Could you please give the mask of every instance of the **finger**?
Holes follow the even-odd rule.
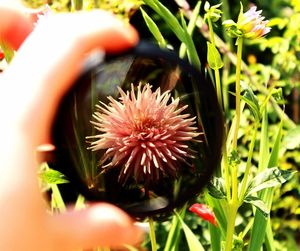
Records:
[[[6,43],[15,50],[17,50],[28,35],[29,35],[33,28],[33,24],[29,19],[22,11],[22,9],[18,7],[14,4],[12,4],[13,0],[9,4],[9,1],[0,1],[0,39]]]
[[[7,82],[12,83],[6,93],[14,93],[14,99],[19,101],[18,111],[16,111],[15,117],[22,118],[26,125],[23,125],[29,133],[32,132],[40,137],[46,137],[49,133],[49,127],[57,107],[59,101],[62,96],[69,88],[79,74],[87,53],[96,48],[111,52],[115,52],[127,49],[137,43],[138,39],[137,32],[130,26],[125,24],[112,15],[102,11],[94,11],[86,13],[66,14],[54,15],[43,21],[30,35],[23,44],[18,53],[5,73]],[[18,93],[14,91],[17,87]]]
[[[132,245],[142,242],[143,234],[142,230],[134,225],[132,219],[120,209],[112,205],[104,203],[101,203],[84,210],[69,212],[65,214],[55,216],[51,218],[52,233],[55,244],[58,246],[53,248],[61,247],[64,250],[79,248],[90,248],[99,246],[104,247],[120,247],[125,244]]]

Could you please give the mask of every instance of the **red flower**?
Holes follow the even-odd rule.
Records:
[[[189,208],[189,212],[190,211],[196,214],[202,218],[203,219],[209,222],[215,226],[217,226],[217,222],[215,216],[213,212],[207,205],[203,204],[195,203]]]
[[[5,57],[4,53],[0,47],[0,61],[4,59]]]

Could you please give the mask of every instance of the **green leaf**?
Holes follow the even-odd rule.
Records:
[[[258,170],[259,172],[267,168],[270,154],[269,151],[269,146],[268,127],[269,129],[268,120],[268,114],[266,110],[266,109],[262,111],[261,133],[260,140],[259,155]]]
[[[55,211],[57,209],[61,212],[65,212],[66,210],[66,206],[59,190],[57,184],[51,184],[50,186],[52,191],[51,206],[53,211]]]
[[[176,215],[182,226],[189,248],[189,251],[205,251],[202,245],[195,234],[191,231],[191,230],[184,222],[180,216],[181,215],[176,214]]]
[[[198,2],[193,11],[188,24],[187,29],[189,35],[192,36],[194,30],[196,26],[197,21],[199,16],[200,6],[201,8],[201,1],[198,1]],[[182,58],[184,58],[187,50],[185,43],[182,43],[179,50],[179,56]]]
[[[283,139],[283,145],[287,148],[285,149],[292,150],[300,147],[300,125],[298,125],[298,126],[294,128],[289,130]]]
[[[56,184],[60,184],[69,183],[69,182],[63,174],[56,170],[50,169],[50,168],[46,170],[41,172],[39,175],[39,176],[42,180],[44,182],[51,185]]]
[[[273,89],[272,92],[272,96],[276,102],[280,104],[284,104],[285,100],[284,100],[282,88],[276,88],[278,89]]]
[[[212,208],[218,223],[218,229],[221,236],[223,240],[226,236],[227,222],[227,217],[226,213],[224,209],[225,208],[227,207],[227,201],[225,200],[216,199],[209,194],[207,188],[204,192],[205,199],[208,205]],[[220,243],[216,243],[215,246],[220,245]],[[215,242],[217,240],[212,240],[212,242]]]
[[[261,118],[260,109],[260,107],[258,103],[256,95],[253,92],[250,88],[246,87],[245,92],[243,96],[241,96],[241,99],[245,101],[254,117],[257,122],[259,122]]]
[[[250,242],[249,241],[248,251],[256,251],[261,250],[261,248],[265,238],[265,235],[269,217],[265,217],[261,211],[257,210],[255,214],[253,226],[251,233]],[[268,209],[272,208],[271,207],[273,195],[273,188],[268,188],[270,189],[263,190],[260,195],[261,200],[264,201]]]
[[[246,193],[246,197],[249,195],[267,188],[274,187],[281,184],[285,183],[287,180],[291,179],[293,175],[296,172],[292,171],[282,170],[276,167],[272,167],[274,168],[268,168],[263,171],[260,173],[251,181],[249,185]]]
[[[282,138],[282,127],[283,125],[282,120],[279,125],[279,126],[275,140],[270,156],[268,164],[269,169],[271,167],[275,167],[278,163],[280,147]]]
[[[219,52],[215,46],[212,43],[208,42],[207,42],[207,46],[208,52],[207,57],[208,63],[210,67],[211,68],[215,70],[218,69],[222,68],[224,64],[222,60]]]
[[[263,215],[265,217],[267,217],[269,214],[269,210],[263,201],[257,197],[251,196],[247,196],[244,200],[245,203],[251,204],[257,208]]]
[[[170,29],[177,37],[180,41],[186,45],[187,49],[188,56],[190,61],[196,68],[200,68],[201,67],[201,63],[195,47],[195,45],[183,19],[181,15],[181,20],[184,27],[180,24],[176,17],[161,3],[157,0],[144,0],[144,2],[158,14],[166,23],[170,28]]]
[[[190,34],[184,18],[183,13],[181,13],[181,20],[182,26],[184,33],[184,40],[181,42],[185,43],[187,49],[187,53],[189,61],[189,62],[197,68],[199,69],[201,66],[200,60],[198,56],[196,48],[191,35]]]
[[[226,197],[226,193],[225,182],[223,178],[219,177],[214,177],[212,181],[207,185],[208,193],[213,197],[219,199],[225,199]]]
[[[141,8],[140,9],[141,11],[144,19],[148,28],[155,38],[160,46],[162,47],[166,47],[167,44],[158,27],[155,23],[145,11]]]
[[[145,4],[146,4],[153,9],[156,13],[160,15],[169,26],[176,36],[182,41],[184,41],[184,32],[179,22],[175,16],[162,4],[159,1],[155,0],[144,0]]]
[[[171,251],[176,250],[178,244],[179,238],[181,232],[180,223],[178,217],[175,215],[177,214],[175,211],[175,214],[172,219],[171,228],[170,228],[166,243],[164,249],[164,251]],[[180,213],[181,218],[184,218],[186,211],[186,206],[180,211],[179,215]]]

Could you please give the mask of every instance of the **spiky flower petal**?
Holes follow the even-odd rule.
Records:
[[[192,117],[188,114],[182,113],[189,105],[181,106],[179,98],[173,99],[169,91],[162,93],[159,87],[153,93],[149,84],[142,86],[140,83],[137,88],[137,94],[135,94],[134,85],[131,86],[131,90],[126,93],[119,87],[120,99],[116,101],[112,96],[107,99],[111,102],[107,105],[102,102],[96,106],[96,111],[93,115],[94,120],[91,122],[97,131],[96,135],[87,138],[94,139],[89,148],[94,151],[101,150],[106,150],[100,161],[101,168],[105,170],[116,167],[120,167],[119,181],[124,183],[132,176],[136,182],[151,183],[166,175],[176,176],[178,168],[182,163],[189,164],[188,159],[194,157],[190,148],[188,142],[200,135],[195,124],[196,117]]]

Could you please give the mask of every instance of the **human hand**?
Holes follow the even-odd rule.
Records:
[[[36,174],[37,169],[34,154],[37,145],[49,139],[51,123],[59,102],[64,93],[69,89],[81,70],[84,59],[91,51],[98,48],[107,51],[120,51],[135,45],[138,40],[138,35],[132,27],[125,25],[110,14],[102,11],[94,11],[87,13],[63,14],[54,14],[45,20],[34,29],[32,24],[22,11],[4,3],[12,1],[0,1],[0,38],[18,50],[10,65],[0,76],[0,112],[1,116],[0,137],[0,222],[0,250],[70,250],[78,248],[89,248],[97,246],[108,246],[117,247],[125,243],[134,244],[141,240],[142,234],[127,214],[114,206],[104,203],[95,204],[84,210],[76,212],[72,211],[59,215],[51,216],[46,213],[46,207],[39,190]]]

